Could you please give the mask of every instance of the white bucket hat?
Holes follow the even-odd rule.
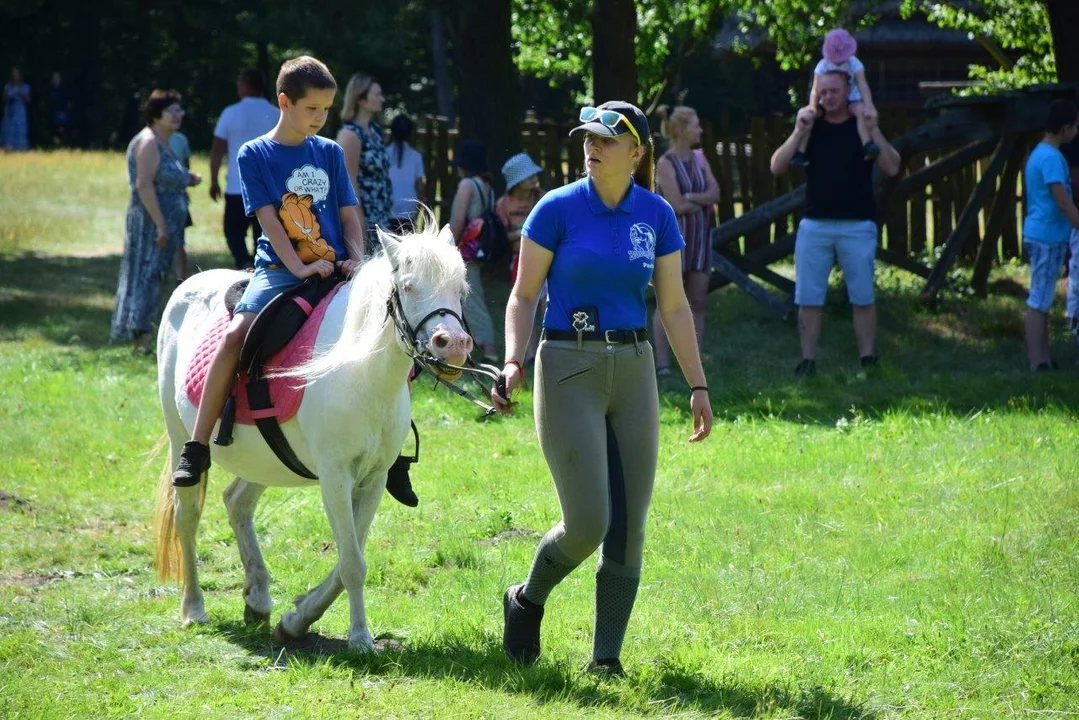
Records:
[[[542,172],[542,168],[537,165],[527,153],[519,153],[509,158],[503,165],[501,170],[506,182],[506,193],[523,181],[532,176]]]

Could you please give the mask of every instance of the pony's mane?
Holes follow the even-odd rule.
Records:
[[[393,324],[387,320],[387,305],[393,285],[393,270],[384,248],[364,264],[356,275],[341,289],[348,294],[345,317],[340,337],[329,350],[300,366],[274,375],[300,378],[308,384],[343,367],[383,352],[395,342],[394,333],[385,330]],[[421,231],[411,234],[397,235],[379,231],[383,237],[399,243],[397,255],[399,272],[402,277],[408,276],[413,287],[424,293],[423,300],[449,292],[458,293],[467,289],[464,263],[458,250],[439,233],[437,225],[429,218]]]

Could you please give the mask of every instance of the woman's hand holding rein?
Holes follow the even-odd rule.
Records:
[[[511,400],[514,393],[523,382],[524,374],[522,366],[519,361],[511,359],[505,362],[501,373],[502,382],[491,389],[491,401],[498,411],[504,413],[510,413],[517,403]],[[499,393],[500,389],[504,391],[504,395]]]

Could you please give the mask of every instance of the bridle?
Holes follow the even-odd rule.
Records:
[[[497,412],[494,407],[479,400],[468,391],[454,383],[443,379],[439,373],[456,371],[465,372],[493,381],[504,396],[504,381],[500,369],[488,364],[476,363],[468,358],[466,366],[458,366],[441,360],[423,349],[426,345],[429,338],[422,334],[427,323],[434,318],[454,317],[471,336],[467,323],[461,315],[451,309],[443,307],[435,309],[426,315],[413,327],[405,316],[402,308],[397,284],[395,279],[387,304],[387,318],[392,321],[406,352],[418,368],[429,373],[435,380],[485,411],[483,417],[487,417]]]

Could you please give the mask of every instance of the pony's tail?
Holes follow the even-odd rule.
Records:
[[[175,490],[172,484],[172,473],[174,465],[171,447],[159,479],[153,521],[154,533],[157,538],[155,563],[160,581],[174,579],[182,583],[184,576],[181,548],[175,528]],[[207,485],[207,473],[203,473],[199,483],[198,506],[200,514],[204,505]],[[169,441],[166,433],[158,442],[158,447]]]

